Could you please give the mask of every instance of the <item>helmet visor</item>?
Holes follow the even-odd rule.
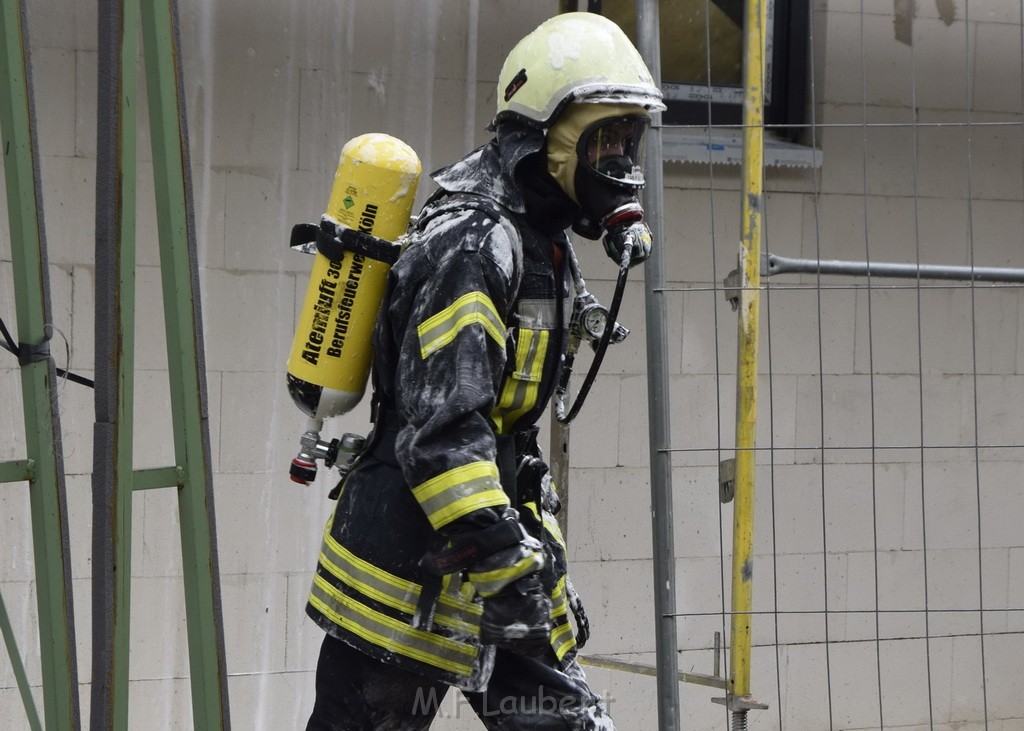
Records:
[[[578,154],[579,162],[591,172],[621,186],[635,188],[644,186],[643,168],[645,148],[645,133],[650,123],[648,116],[624,116],[603,119],[586,129],[580,139]]]

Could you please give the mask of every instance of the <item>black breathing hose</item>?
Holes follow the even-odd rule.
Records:
[[[575,351],[579,344],[578,338],[576,343],[570,345],[559,383],[556,389],[556,420],[563,425],[571,423],[579,413],[596,378],[609,344],[614,330],[629,271],[633,246],[633,239],[628,237],[624,244],[615,291],[608,312],[604,329],[596,347],[594,357],[584,381],[568,414],[564,414],[564,397],[568,390],[568,385],[575,357]]]

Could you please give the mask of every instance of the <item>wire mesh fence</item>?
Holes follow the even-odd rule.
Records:
[[[819,166],[765,168],[765,251],[806,263],[792,273],[763,270],[756,486],[752,692],[771,708],[750,713],[752,728],[1024,728],[1024,503],[1020,276],[1024,271],[1023,13],[1018,1],[886,3],[832,0],[810,3],[809,117],[798,142],[822,152]],[[716,499],[717,465],[732,456],[736,366],[735,323],[724,278],[735,266],[741,184],[736,167],[711,160],[719,130],[711,127],[704,164],[692,159],[667,174],[669,226],[683,249],[669,254],[666,302],[672,317],[681,317],[682,348],[673,378],[673,458],[677,500],[677,584],[681,669],[710,670],[714,631],[728,638],[732,509],[722,504],[714,537],[704,524]],[[727,717],[701,707],[718,692],[686,688],[681,727],[724,727]],[[982,282],[981,268],[1000,268],[1004,277]],[[826,260],[850,264],[828,270]]]

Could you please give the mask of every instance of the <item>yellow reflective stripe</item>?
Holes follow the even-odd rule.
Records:
[[[552,606],[551,613],[552,619],[566,615],[568,609],[563,590],[564,584],[564,576],[555,590],[551,595]]]
[[[520,342],[517,347],[516,360],[516,370],[515,377],[526,381],[540,381],[542,373],[541,369],[538,365],[536,357],[538,352],[546,343],[548,331],[534,331],[526,329],[520,329]]]
[[[339,591],[321,576],[316,575],[308,599],[311,605],[335,624],[373,644],[421,662],[464,676],[470,676],[473,671],[472,663],[477,657],[479,648],[413,628],[398,620],[376,611]]]
[[[331,564],[328,568],[335,568],[330,572],[341,578],[341,574],[347,574],[354,584],[359,584],[368,588],[364,593],[378,600],[380,596],[392,597],[396,601],[415,608],[415,601],[420,591],[420,586],[410,581],[403,579],[383,570],[356,556],[340,544],[329,533],[324,536],[321,556],[321,560]],[[346,572],[338,564],[344,564],[350,571]]]
[[[558,544],[564,549],[567,549],[566,544],[559,525],[556,518],[548,513],[545,513],[543,521],[547,532],[553,536]]]
[[[572,628],[566,615],[568,610],[565,593],[566,577],[564,574],[559,580],[551,595],[552,605],[551,618],[557,622],[551,634],[550,643],[559,661],[576,644]]]
[[[504,429],[511,426],[517,419],[534,408],[536,404],[551,332],[547,330],[532,330],[520,328],[518,332],[519,338],[517,345],[515,370],[505,381],[493,414],[492,419],[499,428],[499,433],[505,433]]]
[[[568,651],[576,644],[571,625],[566,621],[565,623],[555,628],[551,634],[550,643],[558,659],[561,660]]]
[[[497,465],[490,461],[479,461],[460,466],[435,477],[413,488],[413,494],[423,509],[433,528],[437,530],[464,515],[482,508],[509,505],[508,499],[501,487]]]
[[[431,354],[453,341],[462,329],[473,324],[479,324],[500,346],[504,346],[505,338],[505,326],[492,301],[487,295],[481,292],[470,292],[460,297],[449,306],[420,324],[417,329],[421,347],[421,357],[425,359]]]
[[[543,522],[546,532],[553,536],[558,544],[565,550],[567,550],[566,544],[556,517],[545,511],[543,517]],[[523,504],[523,506],[530,510],[532,514],[540,519],[537,513],[535,502],[531,501]]]
[[[543,561],[540,553],[531,553],[521,559],[511,566],[479,573],[469,572],[468,577],[469,581],[473,584],[480,595],[486,597],[494,594],[516,579],[534,572],[542,567]]]
[[[478,602],[474,602],[475,590],[471,583],[464,579],[461,573],[453,573],[442,577],[442,593],[439,598],[439,602],[470,614],[469,620],[474,626],[473,632],[478,634],[480,617],[482,613],[482,605]]]
[[[415,612],[416,603],[423,589],[420,585],[389,573],[358,557],[335,540],[330,534],[325,534],[319,562],[329,573],[361,593],[385,605],[411,615]],[[479,619],[483,608],[446,592],[440,595],[434,618],[437,624],[471,635],[479,635]]]

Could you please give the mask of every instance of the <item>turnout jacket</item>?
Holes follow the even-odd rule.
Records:
[[[374,334],[374,428],[361,455],[342,486],[335,511],[326,526],[306,613],[328,633],[378,659],[470,691],[483,689],[489,677],[495,648],[479,643],[482,598],[539,567],[539,555],[531,554],[497,576],[464,572],[444,575],[437,598],[423,607],[428,577],[418,563],[426,552],[442,548],[448,536],[493,525],[510,506],[518,510],[523,526],[543,544],[542,582],[552,598],[552,649],[561,661],[576,645],[567,615],[564,545],[556,522],[541,503],[539,489],[516,490],[514,464],[508,469],[513,440],[520,452],[537,450],[532,428],[553,394],[565,350],[571,302],[567,262],[570,255],[566,234],[546,235],[529,224],[512,172],[523,156],[539,149],[536,136],[526,132],[516,139],[494,140],[433,177],[441,186],[422,209],[406,248],[391,272]]]

